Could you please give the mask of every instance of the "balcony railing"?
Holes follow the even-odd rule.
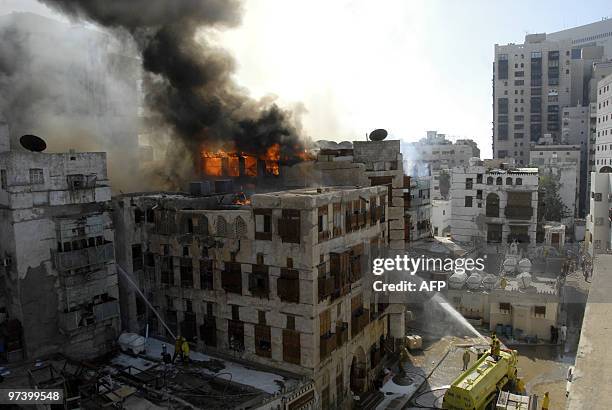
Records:
[[[320,337],[320,359],[322,360],[328,357],[331,353],[336,347],[336,343],[337,339],[335,334],[331,333],[326,334]]]
[[[532,218],[533,214],[533,207],[527,207],[523,206],[519,207],[515,206],[507,206],[504,211],[505,216],[509,218],[517,219],[521,219],[528,220]]]
[[[93,265],[103,264],[112,261],[114,258],[114,247],[112,241],[104,244],[81,249],[77,250],[60,252],[55,252],[55,266],[58,271],[65,271],[87,267]]]

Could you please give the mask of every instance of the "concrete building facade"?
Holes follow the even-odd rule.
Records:
[[[574,218],[579,216],[579,203],[578,199],[582,191],[582,187],[580,175],[582,152],[581,147],[577,145],[533,145],[530,150],[530,165],[538,168],[541,176],[547,175],[554,179],[559,185],[559,193],[563,202],[567,206],[568,216],[561,222],[573,227]]]
[[[394,328],[402,321],[400,317],[390,319],[386,306],[364,287],[362,276],[371,259],[385,246],[388,226],[388,190],[386,186],[355,188],[305,188],[251,196],[251,205],[221,205],[221,197],[188,197],[176,195],[123,195],[114,200],[118,260],[160,312],[173,334],[180,333],[198,348],[238,355],[245,360],[295,373],[313,380],[323,409],[342,404],[350,391],[359,394],[364,393],[378,372]],[[135,291],[126,286],[122,299],[125,322],[134,331],[142,331],[148,322],[152,333],[172,336],[138,299]]]
[[[594,156],[594,168],[591,174],[590,199],[589,215],[587,215],[585,241],[588,252],[592,255],[603,252],[612,247],[612,241],[610,235],[610,208],[609,204],[612,192],[612,147],[612,73],[599,81],[597,89],[597,108],[595,142],[593,146]]]
[[[465,286],[459,289],[449,289],[447,295],[448,299],[456,310],[468,319],[481,321],[487,324],[490,331],[495,331],[502,325],[505,334],[507,326],[516,340],[525,337],[542,339],[546,341],[550,341],[550,326],[557,326],[559,311],[559,289],[555,280],[534,278],[527,286],[521,285],[518,279],[508,279],[506,287],[502,289],[499,285],[492,289],[469,289]]]
[[[117,277],[114,254],[114,232],[108,208],[111,197],[111,190],[107,176],[105,153],[67,153],[51,154],[21,150],[6,150],[0,153],[0,257],[2,263],[2,299],[3,325],[12,328],[16,337],[5,341],[5,353],[14,350],[16,355],[30,358],[60,352],[74,358],[93,358],[113,350],[120,326]],[[6,149],[8,143],[0,145]]]
[[[473,162],[468,166],[453,168],[451,182],[451,236],[455,241],[467,243],[511,243],[515,241],[523,245],[536,243],[537,208],[538,202],[538,168],[491,169],[486,167],[480,162]]]
[[[452,204],[451,200],[433,199],[431,201],[432,205],[431,210],[431,223],[433,231],[433,236],[445,236],[450,233],[451,229],[451,222]]]
[[[475,141],[468,139],[459,139],[454,142],[447,139],[445,134],[441,134],[436,131],[427,131],[427,136],[416,142],[406,143],[402,144],[402,151],[404,155],[404,167],[407,175],[415,176],[428,175],[433,173],[442,169],[449,169],[455,166],[467,164],[471,158],[475,157],[480,158],[480,151]],[[428,168],[429,172],[425,172]]]

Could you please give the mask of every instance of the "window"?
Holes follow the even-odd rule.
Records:
[[[493,177],[487,177],[487,185],[492,185],[493,183]]]
[[[30,184],[44,184],[44,180],[43,169],[33,168],[29,170],[30,182]]]
[[[482,184],[483,180],[483,174],[477,174],[477,182],[478,184]]]
[[[537,317],[545,317],[546,313],[546,306],[534,306],[534,316]]]
[[[598,202],[602,201],[602,194],[600,193],[595,193],[594,196],[594,200]]]
[[[0,170],[0,188],[6,190],[7,188],[7,174],[6,170],[2,169],[4,170]]]
[[[272,229],[271,226],[272,212],[268,209],[258,209],[254,210],[255,220],[255,239],[260,240],[271,240]]]
[[[295,316],[287,315],[286,322],[286,329],[293,330],[295,330]]]
[[[239,306],[235,305],[233,305],[231,306],[232,316],[232,320],[240,320],[239,317]]]
[[[516,181],[516,185],[522,185],[522,178],[517,178]]]
[[[473,189],[473,178],[467,178],[466,180],[466,184],[465,188],[466,190],[470,190]]]
[[[509,314],[511,311],[511,304],[509,303],[499,303],[499,309],[501,313],[505,314]]]
[[[506,185],[512,185],[512,178],[508,177],[506,179]]]
[[[471,196],[466,196],[465,199],[465,207],[472,207],[472,203],[473,197]]]
[[[502,185],[502,177],[497,177],[496,180],[496,185]]]

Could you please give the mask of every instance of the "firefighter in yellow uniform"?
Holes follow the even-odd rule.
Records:
[[[174,351],[172,359],[172,364],[176,360],[177,356],[181,355],[182,344],[184,339],[182,336],[178,336],[175,341],[175,344]]]
[[[189,344],[186,339],[183,338],[182,344],[181,347],[182,359],[183,363],[189,363],[189,357],[190,349]]]
[[[545,392],[543,399],[542,406],[542,410],[549,410],[550,403],[549,392]]]

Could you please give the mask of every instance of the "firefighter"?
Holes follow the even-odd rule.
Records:
[[[181,347],[182,359],[183,363],[189,363],[189,357],[190,349],[189,344],[186,339],[183,338],[183,343],[182,341]]]
[[[465,349],[465,350],[462,357],[463,362],[463,366],[462,371],[464,371],[468,369],[470,360],[470,353],[468,349]]]
[[[181,350],[182,352],[182,344],[184,339],[183,337],[179,335],[175,340],[174,353],[172,357],[172,363],[174,363],[177,357],[177,356],[182,355]]]
[[[549,410],[550,403],[549,392],[545,392],[543,399],[542,406],[541,410]]]

